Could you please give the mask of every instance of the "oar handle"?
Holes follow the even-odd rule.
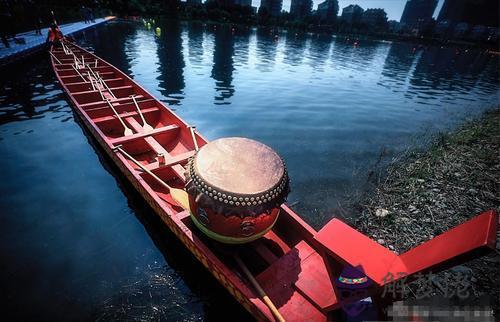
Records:
[[[128,128],[123,121],[117,112],[112,104],[108,98],[106,101],[110,107],[113,111],[116,116],[119,120],[124,128],[127,129],[128,129]]]
[[[157,176],[151,171],[145,167],[139,162],[129,154],[120,147],[122,146],[118,146],[114,147],[115,152],[116,150],[123,154],[124,155],[135,164],[145,172],[147,173],[156,180],[162,185],[170,191],[173,188],[170,186]]]
[[[199,149],[199,148],[195,135],[194,131],[196,127],[194,126],[189,126],[190,131],[191,135],[195,148],[196,151],[200,150]]]
[[[146,124],[146,122],[141,110],[140,109],[140,108],[135,98],[135,95],[132,95],[131,97],[136,107],[141,118],[143,122],[143,124]]]
[[[258,282],[253,276],[243,261],[235,253],[234,258],[240,267],[255,289],[256,289],[260,296],[271,311],[275,317],[277,321],[281,322],[285,322],[285,320],[281,314],[267,295]]]
[[[63,64],[62,63],[50,50],[49,53],[59,64]]]

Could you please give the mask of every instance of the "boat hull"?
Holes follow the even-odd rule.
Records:
[[[495,249],[498,215],[495,211],[485,212],[463,224],[401,255],[397,255],[337,219],[333,219],[319,231],[315,231],[285,204],[280,206],[279,215],[269,230],[265,230],[261,238],[237,247],[218,243],[205,236],[193,219],[191,212],[181,209],[162,182],[176,188],[185,188],[185,165],[195,153],[195,147],[205,145],[208,141],[197,132],[193,137],[190,127],[166,106],[122,72],[104,60],[72,43],[66,43],[65,48],[51,48],[51,60],[56,76],[67,94],[74,110],[90,134],[154,211],[194,256],[247,311],[258,320],[274,321],[274,316],[253,284],[245,278],[234,259],[240,258],[247,262],[250,271],[286,321],[334,321],[338,315],[336,311],[345,305],[360,300],[355,297],[343,298],[335,285],[344,268],[356,268],[366,276],[368,288],[362,293],[380,303],[391,302],[380,297],[381,291],[389,282],[383,278],[386,274],[393,273],[409,282],[420,273],[431,270],[435,273]],[[153,129],[146,129],[146,121]]]

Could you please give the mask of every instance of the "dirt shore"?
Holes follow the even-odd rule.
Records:
[[[352,224],[375,240],[397,253],[401,253],[469,219],[481,211],[492,209],[500,210],[500,106],[486,113],[482,118],[468,122],[455,131],[438,136],[425,152],[411,152],[393,161],[375,188],[357,205],[357,213],[362,214],[353,220]],[[498,242],[496,252],[437,275],[433,294],[444,295],[439,282],[456,274],[466,274],[470,283],[470,298],[489,297],[497,318],[498,314],[500,282],[500,248]],[[414,292],[410,292],[408,298],[415,297]]]

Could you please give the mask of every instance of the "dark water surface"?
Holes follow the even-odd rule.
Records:
[[[369,170],[377,161],[382,151],[389,158],[415,143],[417,137],[449,128],[467,116],[475,115],[499,101],[499,59],[482,52],[451,48],[419,47],[411,44],[361,40],[355,46],[352,39],[272,31],[265,29],[232,28],[212,25],[164,23],[159,38],[141,26],[119,22],[88,31],[77,41],[130,75],[210,139],[226,136],[244,136],[262,141],[275,149],[283,156],[289,167],[293,191],[289,202],[299,202],[295,208],[309,223],[318,228],[335,213],[344,198],[362,189]],[[3,313],[10,317],[46,319],[147,318],[174,320],[243,320],[249,318],[168,231],[95,146],[74,115],[48,64],[48,55],[38,54],[0,75],[0,283]]]

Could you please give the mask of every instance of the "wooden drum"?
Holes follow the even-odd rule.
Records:
[[[289,180],[284,162],[274,150],[264,144],[250,139],[235,137],[231,138],[222,138],[211,142],[202,147],[193,158],[189,161],[186,176],[186,190],[189,194],[191,207],[191,217],[196,226],[209,237],[223,243],[234,244],[240,244],[252,241],[260,237],[272,228],[278,217],[280,206],[286,199],[289,192]]]

